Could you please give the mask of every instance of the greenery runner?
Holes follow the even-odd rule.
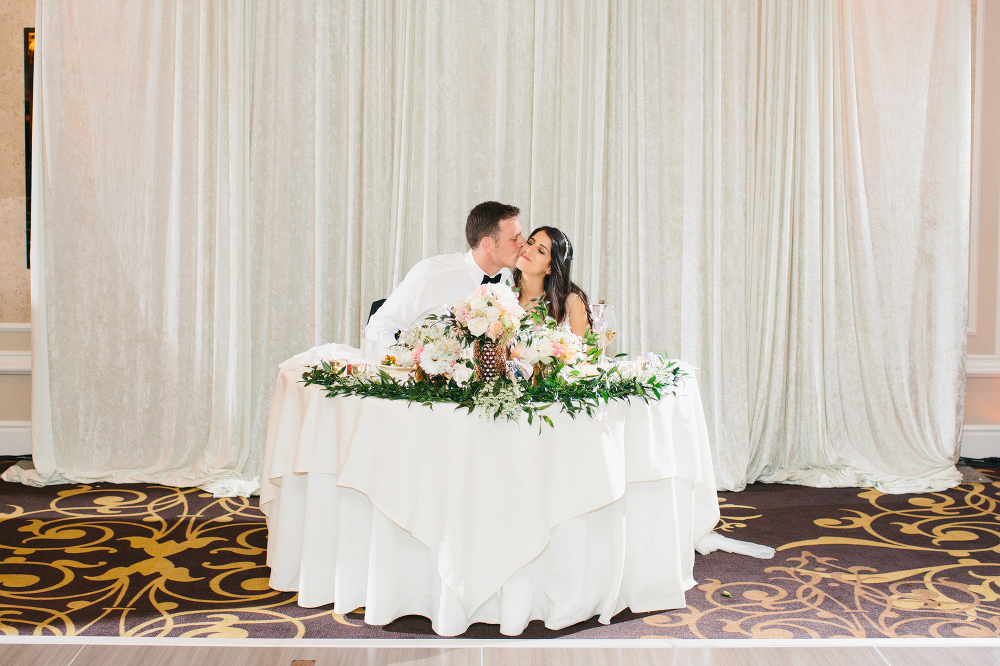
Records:
[[[305,384],[322,386],[328,397],[353,396],[400,400],[432,407],[441,403],[451,404],[487,419],[536,420],[553,425],[551,418],[542,412],[554,406],[574,418],[582,413],[592,417],[602,403],[640,399],[646,402],[674,394],[680,382],[689,375],[677,362],[655,353],[641,359],[600,360],[599,336],[590,330],[582,339],[548,317],[542,304],[527,312],[518,305],[516,294],[504,285],[483,285],[444,316],[429,316],[401,333],[398,343],[390,348],[384,362],[392,370],[325,361],[308,369],[301,378]]]

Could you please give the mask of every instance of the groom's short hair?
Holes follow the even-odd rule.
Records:
[[[470,248],[475,249],[483,238],[488,236],[499,242],[500,224],[502,220],[510,219],[518,216],[520,212],[518,207],[493,201],[486,201],[475,206],[468,215],[466,226],[466,237]]]

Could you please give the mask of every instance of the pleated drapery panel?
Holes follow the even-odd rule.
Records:
[[[259,450],[250,443],[249,381],[250,339],[247,326],[245,194],[246,122],[243,1],[152,4],[123,2],[91,4],[39,2],[37,11],[36,112],[33,191],[40,195],[33,212],[35,242],[32,247],[34,370],[33,375],[33,470],[21,473],[33,484],[76,481],[153,482],[184,486],[235,479],[234,489],[251,489],[259,464]]]
[[[277,61],[285,81],[256,88],[255,107],[284,110],[273,134],[255,133],[254,164],[289,163],[272,179],[304,231],[317,219],[316,245],[285,249],[279,261],[302,262],[272,284],[273,328],[263,333],[275,354],[258,368],[264,376],[283,358],[315,343],[356,338],[372,300],[385,296],[419,258],[464,249],[461,227],[468,207],[490,197],[519,204],[525,226],[555,225],[567,232],[576,246],[574,277],[591,295],[616,305],[620,321],[618,350],[663,350],[700,365],[721,488],[736,489],[758,478],[828,485],[874,483],[886,490],[941,488],[957,480],[952,464],[961,402],[960,308],[939,308],[941,337],[921,386],[951,387],[918,407],[935,426],[919,427],[885,406],[909,400],[906,386],[879,381],[888,361],[899,372],[910,361],[890,357],[899,347],[875,344],[866,329],[881,325],[905,333],[914,321],[878,322],[882,309],[861,311],[877,286],[886,294],[905,292],[946,303],[964,303],[962,280],[914,289],[906,272],[882,267],[865,243],[868,198],[893,199],[915,161],[894,161],[878,185],[852,179],[869,158],[850,147],[863,130],[875,139],[892,126],[899,142],[921,145],[926,131],[947,125],[949,141],[937,145],[952,162],[924,162],[927,172],[956,167],[934,195],[946,218],[937,222],[945,252],[925,269],[962,276],[962,101],[961,76],[933,82],[894,71],[863,73],[862,92],[883,114],[857,117],[854,42],[874,39],[882,50],[862,59],[891,68],[903,50],[925,52],[924,66],[962,73],[962,4],[953,2],[896,12],[896,29],[867,36],[872,18],[849,3],[721,3],[702,5],[680,2],[438,3],[345,4],[342,13],[283,2],[270,10],[277,30],[258,22],[258,33],[277,37],[257,39],[256,63]],[[323,127],[332,118],[338,125],[341,163],[315,169],[302,161],[328,144]],[[925,127],[919,105],[895,105],[898,94],[929,95],[955,103]],[[885,233],[910,234],[935,221],[894,210],[877,221]],[[266,225],[286,218],[254,206],[254,219]],[[331,236],[318,231],[330,215],[346,216]],[[323,61],[337,77],[303,75]],[[920,453],[899,465],[893,459],[910,448]],[[933,39],[953,41],[948,51],[932,50]],[[274,144],[278,159],[256,145],[258,139]],[[322,265],[337,256],[334,280]],[[307,208],[325,199],[335,204],[328,210]],[[268,381],[254,404],[266,407]],[[295,182],[306,190],[298,201],[290,194]]]
[[[278,363],[311,346],[335,340],[357,344],[372,301],[387,297],[413,264],[425,256],[468,249],[463,229],[468,210],[478,202],[494,198],[521,206],[528,222],[532,145],[533,13],[531,3],[373,2],[349,1],[337,3],[276,2],[258,6],[255,21],[251,215],[253,254],[258,268],[251,276],[255,297],[253,335],[261,347],[254,359],[254,440],[262,443]]]
[[[744,281],[748,146],[751,117],[755,6],[746,3],[700,6],[678,0],[665,2],[458,3],[438,0],[418,3],[272,3],[258,7],[255,19],[251,218],[254,253],[254,340],[266,341],[254,362],[254,437],[262,440],[276,364],[307,347],[333,340],[356,341],[372,301],[387,296],[414,263],[429,255],[466,250],[463,228],[467,211],[480,200],[497,199],[520,206],[525,228],[552,224],[567,232],[575,246],[574,279],[596,300],[605,299],[619,311],[618,350],[666,351],[674,356],[698,359],[706,385],[708,418],[725,437],[745,442],[748,426],[745,354],[734,355],[725,342],[746,319],[724,319],[728,310],[745,311],[744,292],[727,286]],[[715,409],[725,394],[733,407]]]
[[[574,280],[619,311],[618,351],[664,351],[698,366],[720,488],[737,489],[757,479],[813,484],[874,484],[885,491],[934,490],[958,482],[953,463],[961,421],[969,179],[969,10],[967,2],[685,2],[681,0],[306,2],[179,2],[168,8],[122,2],[95,7],[39,0],[33,266],[35,365],[34,445],[38,480],[148,480],[187,484],[255,476],[279,362],[318,343],[356,342],[372,301],[387,296],[414,263],[428,255],[465,250],[464,217],[477,202],[493,198],[521,206],[525,228],[551,224],[567,232],[575,246]]]
[[[968,243],[970,118],[969,5],[958,1],[914,5],[904,2],[780,2],[761,2],[760,48],[748,262],[749,313],[748,348],[750,435],[747,448],[719,446],[717,472],[727,487],[757,480],[821,486],[873,486],[888,493],[950,488],[961,480],[953,465],[962,421]]]

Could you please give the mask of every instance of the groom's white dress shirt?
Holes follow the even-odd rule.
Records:
[[[434,256],[420,261],[413,267],[380,308],[371,318],[365,329],[365,336],[382,339],[383,334],[392,334],[431,314],[442,314],[474,291],[481,283],[486,273],[477,265],[471,250],[464,254],[458,253]],[[500,283],[513,284],[511,270],[502,268]]]

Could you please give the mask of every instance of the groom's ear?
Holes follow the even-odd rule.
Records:
[[[495,249],[496,243],[489,235],[486,235],[481,238],[479,242],[479,248],[486,252],[490,252]]]

